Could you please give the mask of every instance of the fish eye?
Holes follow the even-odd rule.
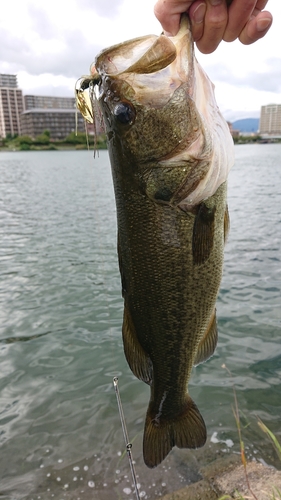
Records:
[[[135,118],[135,111],[134,107],[130,104],[126,102],[120,102],[115,106],[114,110],[114,114],[118,120],[121,124],[132,124]]]

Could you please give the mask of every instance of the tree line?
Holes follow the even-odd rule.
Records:
[[[88,147],[99,149],[106,149],[107,147],[105,134],[101,134],[95,137],[81,132],[72,132],[66,137],[60,140],[51,139],[49,130],[45,130],[44,132],[34,138],[27,135],[21,135],[11,136],[9,133],[6,138],[0,139],[0,147],[7,149],[20,150],[22,151],[27,150],[36,150],[40,149],[53,150],[70,147],[77,149],[87,149]]]

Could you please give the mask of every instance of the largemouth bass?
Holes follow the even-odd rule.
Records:
[[[162,35],[141,37],[106,49],[97,56],[91,76],[80,81],[77,92],[80,109],[86,106],[88,115],[92,116],[91,106],[81,93],[88,86],[101,108],[105,123],[116,199],[118,231],[118,252],[124,302],[123,335],[124,353],[134,375],[151,386],[151,395],[146,417],[143,442],[143,456],[147,467],[155,467],[163,460],[174,446],[181,448],[195,448],[203,446],[206,440],[206,427],[200,412],[187,391],[187,386],[193,366],[207,360],[214,352],[217,342],[216,310],[215,306],[222,275],[224,244],[228,230],[227,189],[226,182],[229,170],[233,163],[233,143],[228,126],[221,115],[215,101],[213,85],[195,59],[193,44],[188,18],[183,17],[178,35],[171,38]]]

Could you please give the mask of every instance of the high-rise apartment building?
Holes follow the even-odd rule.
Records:
[[[17,81],[17,77],[16,75],[6,74],[0,74],[0,87],[18,88]]]
[[[48,96],[28,95],[24,95],[25,106],[25,110],[36,109],[70,109],[75,110],[75,97],[60,97]]]
[[[84,119],[79,111],[76,111],[75,97],[61,97],[47,96],[27,95],[23,97],[22,92],[18,87],[16,75],[4,74],[0,74],[0,137],[4,138],[10,135],[28,135],[33,138],[41,134],[46,130],[49,130],[51,139],[63,139],[72,132],[76,131],[85,132],[85,126]],[[87,130],[90,135],[94,132],[93,126],[87,124]]]
[[[262,135],[277,136],[281,136],[281,104],[272,104],[266,105],[261,107],[260,121],[259,128],[259,133]]]
[[[75,98],[69,97],[37,96],[38,95],[24,95],[25,106],[25,110],[21,116],[21,124],[22,134],[27,135],[33,138],[48,130],[52,139],[64,139],[67,135],[76,130],[76,113]],[[77,131],[85,131],[85,127],[83,118],[80,113],[77,113]]]
[[[0,137],[4,138],[8,135],[14,136],[15,134],[19,135],[21,133],[20,122],[20,116],[24,109],[24,104],[22,92],[21,90],[17,88],[17,75],[12,75],[0,74]]]
[[[76,111],[74,108],[70,109],[52,108],[51,109],[45,108],[35,108],[24,111],[21,116],[21,126],[22,134],[35,138],[46,130],[50,132],[51,139],[57,139],[62,140],[68,135],[76,130]],[[85,132],[85,127],[84,120],[81,114],[77,111],[77,130],[81,132]]]
[[[75,97],[62,97],[44,96],[28,95],[24,96],[25,106],[25,110],[21,116],[21,124],[22,134],[27,135],[34,138],[42,133],[46,130],[49,130],[51,139],[63,139],[72,132],[76,131],[76,122],[78,132],[85,132],[85,126],[84,119],[79,111],[76,111]],[[91,128],[87,126],[88,133],[91,133]]]

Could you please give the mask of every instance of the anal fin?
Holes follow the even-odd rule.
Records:
[[[134,325],[129,311],[125,303],[123,321],[123,326],[122,330],[123,338],[124,350],[127,361],[131,369],[135,376],[146,383],[150,385],[152,381],[152,363],[148,354],[144,350],[141,346],[137,338]]]
[[[194,365],[197,365],[205,361],[210,358],[213,354],[216,348],[218,337],[217,327],[216,314],[216,310],[214,310],[210,320],[204,336],[200,343],[198,347],[197,353],[194,361]]]

